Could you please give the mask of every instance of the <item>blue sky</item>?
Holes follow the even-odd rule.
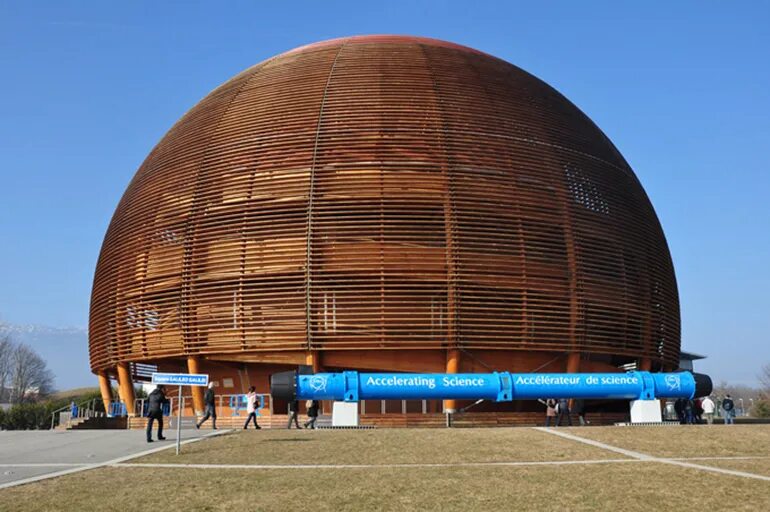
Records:
[[[7,322],[86,327],[92,275],[104,233],[119,198],[139,164],[174,121],[212,89],[246,67],[285,50],[314,41],[353,34],[386,33],[425,35],[468,45],[508,60],[550,83],[583,109],[612,139],[636,171],[657,210],[672,250],[682,304],[683,348],[710,356],[700,367],[719,379],[753,384],[762,363],[770,363],[770,131],[770,3],[680,2],[412,2],[266,2],[260,1],[182,2],[12,2],[0,1],[0,319]]]

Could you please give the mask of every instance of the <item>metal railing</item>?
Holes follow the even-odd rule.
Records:
[[[247,407],[247,395],[243,394],[227,394],[223,395],[217,395],[217,401],[216,410],[218,416],[223,416],[228,414],[234,416],[240,416],[241,412],[245,412]],[[193,400],[191,395],[183,395],[181,400],[182,416],[195,416],[204,411],[194,411]],[[169,403],[163,406],[163,416],[172,416],[176,414],[180,405],[178,396],[168,396]],[[135,399],[132,411],[134,415],[143,417],[147,415],[148,407],[148,398],[142,398],[140,399]],[[272,403],[268,394],[259,394],[260,404],[259,410],[267,409],[272,411]]]
[[[56,409],[51,415],[51,429],[64,425],[69,428],[76,420],[97,417],[123,417],[128,416],[129,409],[122,400],[113,400],[107,404],[100,398],[94,398],[75,404],[74,409],[72,404]],[[247,395],[242,394],[217,395],[217,416],[239,416],[247,410]],[[132,416],[145,417],[148,411],[148,398],[134,399],[131,410]],[[182,416],[196,416],[203,411],[194,411],[192,396],[188,395],[181,398]],[[179,406],[179,400],[177,396],[168,397],[169,403],[163,406],[163,416],[175,416]],[[256,414],[261,417],[260,411],[268,410],[272,413],[272,401],[269,394],[259,394],[260,406]]]
[[[99,398],[94,398],[82,402],[68,405],[53,411],[51,415],[51,431],[58,426],[66,424],[68,428],[74,421],[80,419],[86,419],[94,417],[104,417],[108,415],[105,411],[108,409],[104,407],[103,400]],[[101,410],[98,410],[97,404],[102,404]]]
[[[130,410],[122,400],[114,400],[105,405],[101,398],[95,398],[76,404],[77,409],[73,416],[71,404],[53,412],[51,418],[51,430],[58,425],[71,426],[76,420],[97,417],[125,417],[129,415],[129,409],[133,417],[146,417],[148,410],[148,398],[136,398]],[[359,414],[365,414],[369,413],[380,414],[401,412],[402,414],[411,413],[428,414],[428,400],[403,400],[399,401],[373,400],[359,402]],[[224,394],[217,396],[216,412],[219,417],[245,417],[247,406],[247,394]],[[260,406],[257,411],[258,418],[267,414],[286,414],[288,411],[274,411],[271,396],[267,394],[259,394]],[[192,395],[183,395],[181,401],[182,417],[190,417],[197,416],[204,411],[194,411]],[[169,403],[163,406],[163,415],[167,417],[176,416],[180,405],[178,396],[168,396]],[[322,414],[331,412],[327,406]],[[400,401],[400,407],[394,404]]]

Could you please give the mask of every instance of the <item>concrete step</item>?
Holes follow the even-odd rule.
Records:
[[[81,418],[71,421],[66,430],[81,430],[104,429],[126,429],[127,425],[126,418],[122,417],[117,417],[113,418],[107,417],[92,417],[90,418]]]
[[[62,424],[57,425],[54,430],[69,430],[85,422],[89,418],[75,418],[68,421]]]

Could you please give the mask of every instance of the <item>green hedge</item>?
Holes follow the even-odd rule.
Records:
[[[56,409],[67,406],[69,402],[65,401],[50,401],[35,403],[18,404],[3,412],[0,416],[0,429],[9,430],[50,429],[51,415]]]
[[[31,403],[18,404],[13,406],[7,410],[0,410],[0,430],[27,430],[50,429],[51,423],[51,417],[54,411],[68,406],[73,400],[78,404],[97,398],[96,407],[96,411],[104,411],[99,390],[98,389],[79,396],[42,401]]]

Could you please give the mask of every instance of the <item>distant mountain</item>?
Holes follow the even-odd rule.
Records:
[[[80,387],[94,386],[96,379],[90,371],[88,355],[88,338],[86,329],[78,328],[60,328],[36,325],[23,325],[11,324],[0,321],[0,335],[8,334],[13,341],[27,344],[37,352],[45,361],[55,376],[55,388],[61,390]]]

